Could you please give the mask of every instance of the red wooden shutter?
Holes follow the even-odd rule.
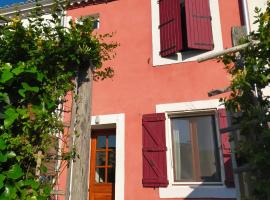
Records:
[[[234,187],[234,181],[232,163],[231,156],[231,152],[229,138],[229,133],[222,133],[221,136],[222,147],[223,157],[225,172],[225,185],[228,187]],[[220,129],[228,127],[226,110],[224,109],[220,109],[218,110],[219,118],[219,123]]]
[[[214,46],[213,43],[212,31],[211,24],[211,17],[210,13],[209,0],[185,0],[186,23],[187,29],[187,38],[188,48],[204,50],[212,50]]]
[[[157,113],[151,114],[143,115],[142,121],[143,143],[143,147],[142,151],[143,155],[143,177],[142,182],[144,187],[165,187],[168,185],[167,174],[166,150],[165,127],[165,113]]]
[[[180,0],[159,0],[159,5],[160,23],[159,27],[160,31],[160,55],[164,57],[175,53],[183,49],[182,40],[181,21],[181,17]]]

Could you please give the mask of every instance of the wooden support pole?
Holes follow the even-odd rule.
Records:
[[[225,54],[234,53],[246,48],[251,45],[254,45],[259,43],[259,41],[251,41],[251,42],[240,45],[230,48],[217,52],[214,53],[198,59],[197,62],[203,62],[208,60],[217,58],[217,57],[225,55]]]
[[[34,155],[36,159],[36,165],[35,174],[38,178],[40,175],[40,169],[42,161],[43,157],[44,159],[44,154],[43,156],[42,151],[38,151],[38,152],[39,153],[35,154]]]
[[[92,84],[92,71],[90,66],[88,69],[80,69],[78,73],[77,82],[77,101],[73,100],[72,118],[73,122],[70,127],[72,132],[73,143],[76,149],[76,153],[79,155],[72,162],[70,166],[67,190],[65,200],[87,200],[88,198],[89,161],[90,144],[91,128],[91,106]]]
[[[61,190],[52,190],[51,193],[51,195],[65,195],[65,192]]]

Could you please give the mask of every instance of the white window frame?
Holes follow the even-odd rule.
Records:
[[[223,50],[223,45],[222,36],[221,25],[219,9],[219,1],[217,0],[209,0],[210,9],[212,20],[212,29],[214,48],[212,51],[209,51],[198,54],[198,52],[196,51],[189,51],[180,53],[180,52],[170,57],[161,57],[160,54],[160,42],[159,19],[159,7],[158,0],[151,0],[152,20],[152,36],[153,58],[153,66],[155,66],[185,62],[194,61],[201,57],[204,57],[215,52]]]
[[[160,198],[236,198],[236,188],[227,188],[224,184],[224,180],[225,176],[224,171],[224,165],[222,161],[223,159],[222,153],[220,147],[221,176],[223,182],[213,183],[189,182],[175,182],[174,179],[172,147],[171,132],[171,121],[167,114],[179,113],[196,112],[211,110],[216,110],[220,108],[225,108],[220,103],[218,99],[208,100],[188,102],[179,103],[163,104],[156,105],[156,113],[165,113],[166,115],[165,128],[166,126],[166,145],[168,150],[166,154],[167,160],[167,174],[169,183],[168,187],[164,188],[159,188],[159,192]],[[219,142],[219,131],[217,127],[217,136]],[[216,123],[218,126],[217,117],[216,117]]]
[[[122,113],[119,114],[101,115],[92,116],[91,119],[91,123],[92,129],[117,128],[116,129],[116,158],[115,177],[115,199],[120,200],[124,200],[125,174],[125,115]],[[90,174],[90,169],[89,172]]]

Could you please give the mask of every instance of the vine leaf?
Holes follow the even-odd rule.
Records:
[[[38,200],[37,196],[30,196],[32,197],[27,197],[27,200]]]
[[[10,104],[10,100],[8,94],[6,93],[1,93],[0,91],[0,103],[2,101],[8,104]]]
[[[28,185],[32,187],[34,189],[38,189],[39,187],[39,183],[32,179],[28,179],[24,181],[24,184],[28,186]]]
[[[19,89],[18,92],[22,97],[25,97],[25,90],[23,89]]]
[[[4,150],[6,148],[6,144],[5,144],[4,140],[0,139],[0,150]]]
[[[26,91],[37,92],[39,91],[39,88],[37,87],[31,87],[28,83],[24,82],[22,84],[23,87]]]
[[[5,116],[4,125],[6,128],[10,127],[18,117],[19,115],[14,108],[8,108],[5,112]]]
[[[12,185],[7,185],[6,184],[5,189],[1,196],[0,195],[0,200],[15,199],[16,199],[16,188],[11,186]]]
[[[46,187],[45,185],[43,192],[45,193],[43,194],[50,195],[51,189],[48,185]]]
[[[2,174],[0,174],[0,189],[3,188],[4,184],[4,181],[6,177]]]
[[[22,83],[23,89],[21,89],[18,91],[21,96],[24,97],[25,97],[25,92],[29,91],[30,92],[36,92],[36,94],[39,90],[39,87],[33,87],[28,84],[29,83],[24,82]]]
[[[0,81],[1,83],[5,83],[9,80],[13,78],[13,73],[12,73],[8,70],[4,70],[1,76]]]
[[[2,162],[6,162],[8,158],[7,155],[8,154],[2,154],[4,153],[0,152],[0,164]]]
[[[25,70],[25,63],[23,62],[19,62],[15,69],[12,70],[12,71],[16,76],[24,72]]]
[[[41,82],[44,78],[45,77],[44,74],[40,73],[37,73],[37,80]]]
[[[16,157],[16,153],[13,151],[11,151],[6,154],[7,156],[7,158],[11,158]]]
[[[12,166],[7,173],[6,172],[8,178],[15,179],[17,179],[23,176],[23,173],[21,167],[17,164],[16,164]]]

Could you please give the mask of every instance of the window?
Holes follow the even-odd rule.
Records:
[[[159,0],[160,26],[159,25],[160,32],[160,55],[165,57],[180,51],[184,51],[192,49],[205,50],[212,50],[214,45],[213,44],[210,9],[209,4],[209,0]]]
[[[171,117],[171,134],[173,150],[174,182],[221,182],[220,165],[220,161],[218,148],[215,121],[213,113],[212,115],[187,116],[188,117]]]
[[[159,187],[159,193],[160,198],[236,198],[236,190],[234,187],[234,177],[232,167],[229,137],[228,133],[220,133],[219,129],[228,127],[226,111],[217,98],[210,100],[206,100],[186,102],[162,104],[156,105],[156,114],[143,115],[143,153],[151,147],[151,152],[145,152],[151,156],[143,157],[143,182],[144,179],[156,187]],[[167,181],[166,187],[160,187],[158,183],[160,180]],[[161,176],[158,176],[155,170],[158,171]],[[155,138],[158,142],[153,141]]]
[[[152,28],[153,60],[153,66],[159,65],[170,64],[182,62],[193,61],[203,56],[208,55],[214,51],[218,51],[223,50],[221,27],[219,9],[219,1],[215,0],[151,0],[152,4]]]
[[[81,21],[82,20],[86,18],[90,18],[92,20],[93,24],[93,29],[98,29],[100,26],[99,14],[98,13],[94,14],[85,16],[83,16],[76,21],[80,23]]]

